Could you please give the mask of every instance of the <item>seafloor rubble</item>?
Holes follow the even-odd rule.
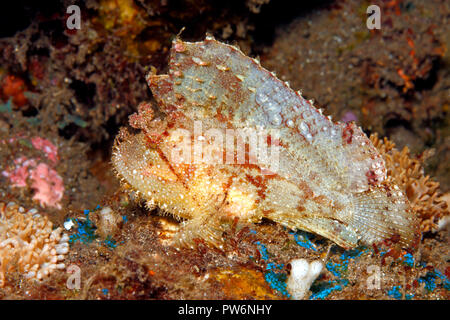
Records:
[[[449,299],[449,230],[444,223],[449,201],[448,51],[449,41],[448,4],[444,1],[399,1],[379,2],[383,15],[381,31],[368,31],[365,25],[367,3],[356,1],[326,1],[312,7],[293,8],[267,1],[242,1],[231,4],[202,1],[182,1],[180,6],[172,7],[170,1],[104,1],[87,1],[82,5],[83,25],[81,32],[65,29],[65,9],[70,2],[56,1],[52,9],[29,5],[38,13],[21,28],[12,29],[0,39],[0,201],[5,204],[13,202],[28,210],[35,208],[55,226],[64,228],[69,237],[70,250],[64,257],[65,270],[54,269],[44,280],[27,279],[20,268],[11,267],[4,275],[0,299],[290,299],[286,286],[292,259],[325,260],[325,268],[310,288],[308,299]],[[140,102],[152,98],[143,77],[152,67],[164,74],[171,40],[185,26],[182,36],[187,40],[202,40],[208,31],[216,37],[239,45],[244,52],[252,56],[260,55],[262,65],[290,83],[333,117],[344,121],[355,120],[366,132],[388,137],[397,144],[371,136],[372,140],[387,161],[388,173],[405,191],[421,221],[422,240],[417,251],[396,251],[389,241],[376,246],[344,250],[321,237],[300,231],[294,232],[269,221],[246,225],[229,224],[222,249],[212,248],[201,242],[193,249],[175,249],[170,241],[181,224],[170,216],[162,216],[159,208],[148,211],[134,193],[121,187],[109,164],[113,138]],[[79,275],[80,287],[72,280]],[[379,283],[374,274],[379,271]]]

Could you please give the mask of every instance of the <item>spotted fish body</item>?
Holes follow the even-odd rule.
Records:
[[[387,178],[384,160],[361,129],[354,124],[335,123],[296,92],[238,49],[210,38],[194,43],[184,42],[177,38],[174,42],[171,51],[168,75],[148,74],[147,80],[161,111],[165,113],[165,118],[156,118],[149,104],[141,104],[138,113],[130,116],[130,124],[142,131],[134,135],[124,132],[117,138],[112,161],[119,175],[151,204],[186,220],[177,238],[188,243],[197,237],[220,246],[222,225],[224,221],[236,218],[254,223],[266,217],[291,229],[299,229],[319,234],[346,248],[356,247],[359,243],[370,244],[391,238],[405,248],[417,243],[417,224],[405,194]],[[264,142],[258,144],[254,154],[249,151],[256,140],[247,140],[241,135],[237,139],[245,145],[246,163],[227,163],[227,141],[217,142],[220,136],[203,134],[212,130],[223,132],[230,130],[244,132],[262,130],[270,133]],[[263,147],[278,148],[277,165],[250,162],[250,158],[260,153]],[[174,158],[174,152],[187,142],[192,146],[201,139],[204,149],[194,149],[184,162]],[[205,149],[216,156],[213,162],[192,161],[197,154],[204,156]],[[193,133],[192,137],[180,136],[180,130]],[[200,122],[203,135],[195,134]],[[232,155],[236,161],[237,150]]]

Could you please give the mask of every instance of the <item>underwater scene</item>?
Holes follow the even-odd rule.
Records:
[[[0,38],[0,300],[448,300],[450,287],[450,2],[442,0],[325,0],[308,2],[275,0],[65,0],[39,1],[17,0],[2,8]],[[202,315],[204,310],[186,306],[177,313]],[[256,314],[250,305],[239,313]]]

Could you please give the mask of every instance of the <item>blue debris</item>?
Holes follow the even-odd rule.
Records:
[[[258,234],[256,233],[258,232],[252,229],[250,229],[250,233],[254,234]]]
[[[339,291],[349,284],[349,282],[346,278],[341,280],[333,280],[325,282],[314,283],[312,287],[311,288],[312,293],[310,297],[308,298],[311,300],[321,299],[321,300],[325,299],[328,295],[335,291]]]
[[[109,291],[109,290],[105,288],[106,289],[102,289],[102,293],[105,295],[108,295]]]
[[[395,286],[390,290],[387,292],[389,296],[396,299],[397,300],[401,300],[403,296],[401,292],[400,293],[401,286],[399,285],[400,286]],[[405,294],[405,300],[411,300],[415,295],[413,294]]]
[[[450,290],[450,282],[447,277],[442,274],[439,270],[429,271],[425,276],[419,278],[418,281],[420,283],[425,283],[425,288],[428,292],[432,292],[436,289],[437,285],[436,281],[439,279],[441,280],[440,286],[447,290]]]
[[[74,243],[79,240],[82,243],[87,243],[91,242],[97,238],[97,236],[95,233],[96,228],[92,221],[89,217],[90,210],[86,209],[83,211],[87,220],[71,219],[76,222],[78,226],[77,228],[77,232],[69,236],[69,243]],[[117,241],[113,239],[108,235],[106,239],[102,242],[107,246],[112,249],[117,248]],[[100,210],[102,206],[97,205],[94,211]]]
[[[409,267],[413,267],[414,265],[414,258],[412,254],[408,253],[404,255],[402,259],[404,264],[408,265]]]
[[[409,253],[407,253],[398,259],[401,261],[405,264],[409,266],[409,267],[413,267],[415,261],[413,255]],[[382,257],[389,251],[382,251],[379,253],[380,257]]]
[[[87,209],[83,211],[86,218],[85,220],[75,218],[71,220],[77,223],[77,232],[69,236],[69,242],[72,244],[78,241],[82,243],[89,243],[96,239],[97,237],[95,234],[96,227],[92,221],[89,217],[90,210]],[[94,210],[98,210],[101,206],[97,206]]]
[[[269,257],[267,249],[265,245],[260,243],[260,241],[257,241],[256,243],[259,247],[260,245],[260,249],[259,249],[261,256],[263,260],[268,260]]]
[[[104,240],[104,244],[110,248],[113,249],[117,247],[117,241],[115,241],[115,240],[111,238],[112,237],[108,235],[106,239]]]
[[[267,272],[264,275],[266,282],[268,282],[271,288],[279,292],[286,297],[291,297],[287,290],[287,286],[286,282],[287,276],[285,273],[279,272],[275,272],[275,270],[282,270],[284,266],[283,264],[277,264],[273,262],[269,262],[266,267]],[[259,241],[255,242],[258,246],[262,260],[269,260],[269,254],[266,246]]]
[[[344,251],[339,257],[340,262],[334,262],[330,260],[326,264],[326,268],[338,279],[334,280],[326,281],[318,281],[314,282],[311,288],[312,294],[310,297],[311,300],[324,299],[334,291],[339,291],[349,284],[349,280],[343,278],[348,269],[348,267],[350,260],[360,257],[364,253],[368,251],[369,249],[365,247],[360,247],[350,250]]]
[[[395,286],[390,290],[388,291],[388,295],[398,300],[402,299],[402,293],[400,291],[401,286]]]
[[[450,281],[446,280],[445,279],[443,286],[445,289],[450,291]]]
[[[397,259],[402,262],[406,265],[412,268],[414,265],[415,261],[413,255],[410,253],[406,253],[401,257]],[[380,251],[380,254],[379,252],[380,257],[382,257],[389,251]],[[424,267],[423,262],[422,262],[418,265]]]
[[[123,215],[122,218],[124,223],[128,222],[128,217],[125,215]]]
[[[272,262],[268,263],[268,264],[266,268],[268,270],[273,270],[271,269],[277,270],[275,269],[282,270],[284,266],[283,264],[276,264]]]
[[[434,272],[428,272],[424,277],[420,277],[418,280],[419,283],[425,283],[425,289],[430,292],[434,291],[436,287],[436,276]]]
[[[287,290],[287,285],[286,283],[287,275],[283,273],[276,273],[272,271],[267,271],[264,276],[267,283],[268,282],[271,288],[279,292],[285,296],[290,298],[290,295]]]
[[[311,235],[306,232],[302,231],[298,231],[296,232],[291,232],[289,233],[294,235],[294,238],[297,244],[307,249],[311,249],[315,251],[318,251],[314,244],[311,241],[309,237]]]
[[[343,252],[340,258],[342,259],[340,260],[346,260],[355,258],[359,257],[364,253],[368,251],[368,248],[364,247],[359,247],[354,249],[353,249]]]
[[[75,243],[78,241],[82,243],[89,243],[96,239],[95,230],[96,229],[92,221],[90,220],[89,215],[89,210],[85,210],[84,213],[86,216],[86,220],[75,219],[71,219],[77,224],[77,232],[71,235],[70,234],[69,241],[71,244]]]
[[[350,260],[359,257],[364,253],[368,251],[368,249],[364,247],[359,247],[354,249],[343,252],[339,258],[341,262],[341,263],[331,261],[331,260],[327,262],[326,267],[332,274],[339,278],[342,278],[345,272],[347,271]]]
[[[448,291],[450,284],[450,282],[446,276],[442,274],[439,270],[434,270],[435,273],[437,277],[441,279],[443,282],[442,284],[444,288],[446,288]]]
[[[339,278],[343,277],[342,276],[342,272],[347,270],[347,265],[344,265],[339,263],[335,263],[331,261],[328,261],[326,264],[326,268],[335,276]]]

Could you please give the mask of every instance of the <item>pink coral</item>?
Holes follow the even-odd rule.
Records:
[[[48,140],[40,137],[34,137],[30,139],[32,144],[36,149],[43,151],[46,154],[47,158],[51,160],[53,163],[57,163],[58,159],[57,147],[52,143]]]
[[[42,207],[47,206],[61,208],[60,202],[64,193],[64,185],[63,180],[53,168],[59,160],[58,151],[57,147],[47,139],[36,136],[31,139],[31,143],[35,149],[39,150],[45,153],[46,158],[50,160],[50,166],[40,161],[42,157],[38,157],[29,159],[22,155],[14,160],[14,166],[5,168],[1,173],[2,175],[9,178],[12,187],[22,188],[27,187],[27,180],[31,179],[31,187],[36,191],[32,199],[38,201]],[[7,140],[0,140],[0,144],[13,144],[17,139],[22,138],[22,134]]]
[[[26,181],[29,175],[28,167],[32,166],[36,166],[36,163],[34,159],[27,159],[24,157],[20,157],[16,159],[15,158],[14,163],[18,166],[12,171],[3,170],[2,175],[9,178],[11,183],[12,183],[13,187],[26,187]]]
[[[39,201],[40,205],[44,207],[47,206],[55,207],[61,210],[60,200],[62,199],[64,192],[64,185],[63,180],[58,174],[55,170],[51,169],[48,165],[44,163],[40,163],[36,168],[32,169],[31,174],[32,184],[32,188],[36,190],[33,200]]]

